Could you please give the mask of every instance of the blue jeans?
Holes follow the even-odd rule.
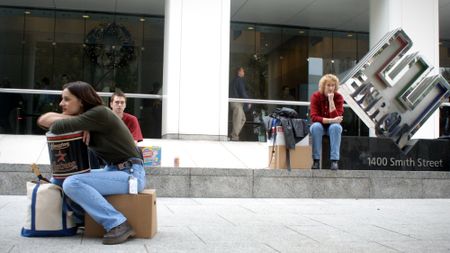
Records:
[[[313,157],[314,160],[319,160],[321,156],[322,146],[322,141],[323,135],[328,135],[330,139],[330,160],[340,160],[340,148],[342,129],[342,125],[335,123],[331,124],[327,127],[324,127],[320,122],[314,122],[310,128],[310,132],[312,137],[312,141]]]
[[[67,177],[62,184],[65,194],[71,199],[82,207],[96,222],[100,224],[108,231],[126,221],[126,218],[119,212],[106,200],[104,196],[116,194],[129,194],[129,185],[130,169],[126,168],[122,170],[118,170],[117,166],[108,165],[103,168],[105,169],[95,170],[89,173],[79,174]],[[138,182],[138,193],[144,190],[146,182],[145,171],[142,164],[132,164],[133,176],[137,178]]]

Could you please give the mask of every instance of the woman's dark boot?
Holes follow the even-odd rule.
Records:
[[[104,235],[103,240],[103,244],[111,245],[114,244],[119,244],[125,242],[129,237],[133,237],[136,233],[127,221],[126,221],[121,224],[113,228]]]

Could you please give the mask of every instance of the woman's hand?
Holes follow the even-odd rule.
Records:
[[[37,122],[39,126],[46,129],[50,128],[53,123],[57,120],[72,117],[72,116],[59,113],[51,112],[49,112],[42,115],[38,118]]]
[[[332,92],[330,93],[327,94],[327,95],[329,102],[334,102],[333,98],[334,100],[334,93]]]
[[[341,123],[343,120],[343,116],[338,116],[332,119],[332,123]]]
[[[83,142],[88,146],[89,146],[90,138],[90,132],[86,130],[84,130],[83,133]]]

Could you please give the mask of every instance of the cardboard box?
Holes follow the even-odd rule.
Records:
[[[161,147],[157,146],[142,146],[144,147],[140,147],[143,155],[144,167],[157,167],[161,166]]]
[[[285,139],[283,129],[281,126],[277,126],[276,129],[277,135],[274,143],[274,139],[268,139],[267,143],[268,145],[269,163],[269,168],[276,169],[287,169],[286,154],[287,151],[285,143]],[[300,142],[296,143],[295,149],[290,149],[290,161],[291,169],[311,169],[312,163],[312,148],[309,144],[309,136],[305,136]]]
[[[290,161],[291,169],[311,169],[312,163],[313,163],[312,158],[312,146],[302,146],[298,145],[293,149],[289,150],[290,152]],[[274,169],[287,169],[286,156],[287,151],[286,146],[277,145],[279,146],[269,146],[269,161],[270,163],[269,168]],[[275,149],[275,153],[271,152]]]
[[[157,232],[156,196],[156,191],[153,189],[145,189],[143,192],[136,195],[129,194],[117,195],[111,195],[106,198],[112,205],[126,217],[128,221],[135,231],[138,238],[152,238]],[[88,237],[103,237],[105,231],[103,227],[97,223],[87,214],[85,216],[85,230],[84,235]]]

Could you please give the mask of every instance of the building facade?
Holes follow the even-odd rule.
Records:
[[[308,117],[308,103],[310,95],[317,89],[317,81],[324,73],[334,73],[341,77],[357,63],[386,32],[401,26],[411,36],[418,50],[449,80],[450,72],[450,39],[445,31],[450,29],[438,14],[449,8],[449,1],[381,1],[325,0],[279,1],[275,4],[269,1],[207,0],[186,1],[174,0],[141,2],[117,0],[102,4],[74,3],[67,1],[30,2],[24,1],[11,5],[10,1],[0,1],[0,31],[2,35],[0,57],[1,134],[43,134],[36,124],[37,117],[46,111],[58,111],[61,86],[68,81],[81,80],[91,83],[107,102],[111,92],[118,87],[128,94],[127,111],[138,116],[145,138],[228,140],[231,125],[229,87],[236,67],[243,66],[246,71],[245,79],[250,99],[244,102],[253,104],[251,110],[246,112],[247,120],[241,133],[241,141],[264,141],[264,130],[260,123],[262,117],[278,106],[289,106],[297,110],[301,117]],[[449,132],[449,107],[442,107],[418,134],[417,138],[435,138]],[[344,116],[344,135],[367,136],[370,131],[348,107]]]

